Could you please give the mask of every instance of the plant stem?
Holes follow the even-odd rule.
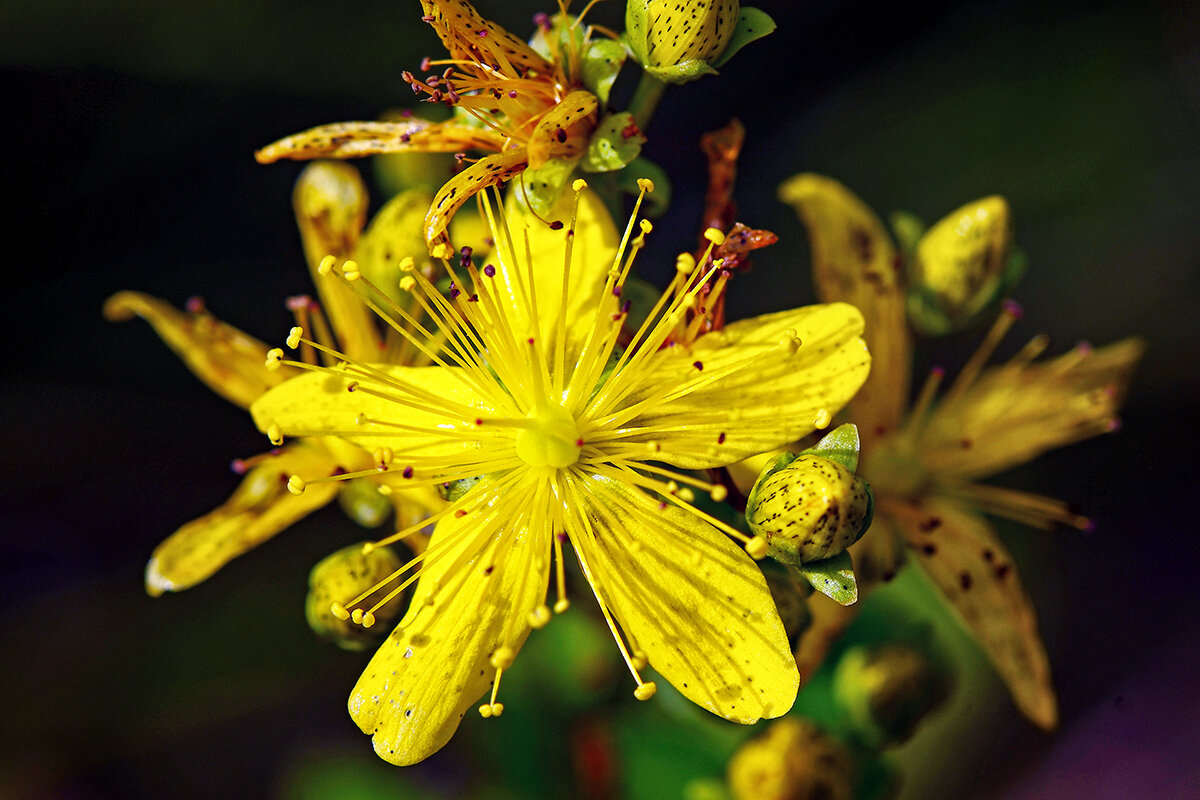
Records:
[[[639,129],[644,133],[660,101],[667,86],[665,82],[643,70],[628,109]]]

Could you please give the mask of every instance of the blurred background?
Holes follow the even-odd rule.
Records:
[[[321,122],[372,118],[413,98],[399,74],[440,49],[414,1],[317,2],[114,0],[104,3],[8,0],[0,17],[0,70],[8,225],[10,250],[0,323],[9,354],[3,367],[0,504],[0,797],[123,798],[706,797],[739,733],[673,703],[627,704],[614,647],[583,621],[564,618],[533,639],[507,682],[503,719],[468,718],[450,746],[417,768],[398,770],[378,761],[345,712],[345,698],[366,658],[315,642],[301,612],[309,567],[363,533],[329,507],[189,592],[150,600],[141,588],[145,557],[166,534],[223,501],[236,483],[228,461],[265,449],[246,414],[205,389],[142,323],[106,324],[100,305],[113,291],[136,288],[179,304],[200,295],[216,316],[272,343],[292,324],[282,298],[310,290],[289,201],[299,164],[255,165],[254,148]],[[668,92],[643,151],[675,179],[675,201],[641,264],[652,279],[695,240],[706,176],[697,137],[737,116],[748,129],[737,192],[743,222],[781,234],[729,300],[735,316],[811,302],[806,236],[774,191],[783,178],[807,169],[837,177],[882,214],[904,208],[932,221],[970,199],[997,192],[1008,197],[1030,267],[1015,296],[1026,312],[1001,356],[1041,331],[1053,336],[1052,353],[1141,333],[1149,342],[1117,434],[1052,453],[998,481],[1074,500],[1097,522],[1094,534],[1000,527],[1020,563],[1041,618],[1062,703],[1062,727],[1048,736],[1020,720],[968,646],[959,700],[895,755],[911,797],[1191,797],[1200,781],[1200,616],[1194,574],[1200,372],[1200,8],[1193,4],[945,2],[913,6],[760,0],[780,28],[733,59],[720,76]],[[871,599],[862,624],[873,631],[923,613],[919,589]],[[522,36],[530,33],[536,2],[480,0],[481,11]],[[917,363],[961,363],[975,339],[943,341]],[[594,9],[595,20],[620,28],[623,5],[612,0]]]

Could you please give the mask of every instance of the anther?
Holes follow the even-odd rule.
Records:
[[[343,275],[347,281],[354,281],[360,278],[361,276],[357,262],[352,260],[348,260],[343,263],[342,268]]]
[[[832,418],[832,416],[828,409],[822,408],[817,413],[813,421],[814,426],[818,429],[823,429],[829,425]]]
[[[496,267],[491,264],[486,264],[483,270],[484,275],[490,278],[494,277],[496,273]]]
[[[342,604],[338,602],[333,602],[330,607],[330,613],[336,618],[343,621],[350,619],[350,614]]]
[[[586,180],[578,178],[573,181],[572,186],[573,191],[580,192],[588,187]]]
[[[646,234],[650,233],[653,229],[653,225],[648,219],[644,219],[639,220],[639,224],[642,234]]]
[[[540,605],[530,612],[528,619],[529,625],[535,629],[541,629],[549,622],[551,615],[550,609],[545,605]]]
[[[319,264],[317,271],[319,275],[328,275],[331,271],[337,259],[332,255],[326,255]]]
[[[728,491],[726,487],[722,485],[714,485],[710,491],[710,497],[715,502],[723,502],[728,496]]]
[[[364,612],[362,608],[355,608],[352,613],[350,618],[352,622],[357,625],[362,623]]]
[[[453,250],[450,245],[444,242],[439,242],[429,251],[434,258],[447,259],[453,254]]]
[[[410,275],[404,275],[399,282],[399,286],[403,291],[410,292],[412,291],[416,284],[415,279]]]
[[[561,598],[554,605],[553,609],[556,614],[561,614],[568,610],[570,606],[569,600],[565,598]]]
[[[745,545],[745,550],[750,556],[756,560],[760,560],[767,555],[768,547],[766,540],[760,536],[755,536],[748,541]]]
[[[275,371],[281,366],[284,356],[282,348],[272,348],[267,352],[265,366],[268,371]]]
[[[287,485],[288,491],[292,494],[297,496],[302,494],[306,487],[306,482],[297,475],[291,475],[288,480]]]
[[[362,616],[360,623],[364,628],[370,628],[375,624],[376,620],[375,615],[367,610]]]
[[[290,330],[286,342],[287,346],[291,349],[295,349],[299,346],[301,338],[303,334],[303,328],[299,326],[293,326]]]
[[[678,272],[684,275],[689,275],[695,269],[696,263],[695,258],[689,253],[680,253],[677,257],[675,267]]]
[[[703,234],[704,238],[715,245],[720,245],[724,243],[725,239],[725,235],[718,229],[710,227],[705,230]]]
[[[267,433],[268,439],[272,444],[277,446],[283,444],[283,434],[278,424],[273,423],[268,426]]]
[[[655,695],[657,688],[655,683],[651,681],[639,684],[634,691],[634,697],[640,701],[647,701]]]
[[[652,180],[643,177],[637,179],[637,184],[640,190],[649,193],[653,193],[655,186]]]
[[[498,670],[508,669],[512,664],[515,658],[515,653],[509,646],[501,646],[494,651],[490,659],[491,666]]]
[[[413,271],[415,262],[411,256],[404,256],[397,265],[400,272],[409,272]]]

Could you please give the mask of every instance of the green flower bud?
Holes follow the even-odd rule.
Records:
[[[379,491],[379,485],[369,478],[358,478],[345,482],[338,494],[338,502],[344,512],[363,528],[376,528],[383,524],[392,514],[393,506],[388,497]]]
[[[727,778],[731,795],[736,800],[851,800],[855,796],[856,768],[854,758],[844,745],[807,720],[789,715],[771,723],[764,734],[746,742],[734,753],[727,766]]]
[[[373,632],[349,619],[343,620],[335,616],[331,609],[334,603],[343,604],[375,586],[401,567],[401,560],[393,550],[387,547],[375,547],[364,553],[364,542],[342,548],[320,561],[312,570],[309,577],[309,591],[306,598],[306,616],[310,626],[321,638],[334,641],[339,647],[349,650],[361,650],[376,643],[378,638]],[[375,623],[372,627],[374,631],[386,631],[389,623],[401,611],[403,596],[399,595],[374,612]]]
[[[753,8],[741,9],[738,0],[694,0],[685,4],[674,0],[628,0],[626,8],[626,41],[635,59],[651,74],[665,82],[684,83],[713,72],[745,44],[774,30],[774,22],[763,12]]]
[[[1024,268],[1024,257],[1012,251],[1012,228],[1009,207],[1004,197],[990,196],[967,204],[941,219],[919,238],[909,263],[908,272],[909,291],[908,309],[911,322],[918,331],[927,335],[943,335],[966,327],[1001,299],[1018,280]]]
[[[778,565],[772,566],[773,562],[765,561],[760,563],[766,583],[777,609],[789,642],[795,647],[800,637],[812,623],[812,613],[807,600],[813,590],[809,583],[798,581],[790,574]]]
[[[897,643],[871,646],[858,646],[847,650],[838,663],[834,675],[834,697],[843,711],[853,722],[860,739],[869,746],[880,748],[898,745],[909,739],[920,721],[945,700],[949,692],[949,680],[925,656],[909,647]]]
[[[868,485],[842,464],[828,458],[810,453],[794,456],[786,452],[765,468],[751,491],[746,508],[746,517],[752,532],[766,540],[769,555],[783,563],[795,566],[838,556],[860,538],[869,525],[872,517],[873,501]]]

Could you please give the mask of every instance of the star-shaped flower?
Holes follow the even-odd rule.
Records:
[[[650,223],[631,220],[620,241],[602,202],[577,180],[563,215],[572,225],[556,232],[510,203],[507,210],[485,204],[499,253],[496,265],[446,264],[454,283],[447,298],[416,270],[402,281],[437,325],[396,324],[436,365],[416,368],[354,358],[292,378],[256,400],[251,409],[259,428],[274,436],[338,436],[368,452],[386,452],[391,486],[448,486],[453,502],[431,519],[437,524],[427,549],[378,586],[336,607],[335,612],[371,626],[375,609],[413,581],[418,585],[407,614],[373,658],[351,694],[349,710],[383,759],[400,765],[419,761],[445,744],[468,709],[491,689],[479,713],[498,716],[500,679],[530,632],[567,608],[564,559],[569,544],[631,671],[639,700],[651,697],[656,685],[642,677],[647,663],[687,697],[715,714],[744,724],[786,713],[794,700],[799,675],[762,573],[747,552],[762,556],[765,545],[701,509],[700,492],[720,503],[726,491],[690,472],[723,466],[792,441],[826,422],[858,389],[870,368],[858,311],[845,304],[814,306],[742,320],[683,344],[670,338],[720,264],[682,259],[671,284],[631,340],[622,338],[628,309],[621,292]],[[298,471],[289,488],[302,494],[346,478]],[[373,303],[381,297],[350,263],[341,275]],[[408,536],[415,527],[382,540],[384,544]],[[290,344],[307,341],[296,331]]]
[[[1062,501],[978,482],[1050,450],[1116,429],[1116,413],[1144,344],[1134,337],[1097,349],[1083,344],[1052,360],[1035,362],[1048,343],[1046,336],[1036,337],[1006,363],[984,369],[988,359],[1020,313],[1014,304],[1005,303],[983,343],[944,393],[938,393],[944,373],[936,369],[909,406],[911,335],[905,318],[906,292],[903,264],[881,222],[863,202],[834,179],[804,173],[787,181],[779,192],[807,225],[812,245],[814,280],[821,300],[855,303],[867,320],[865,336],[875,360],[872,374],[846,412],[863,433],[860,472],[871,484],[877,505],[871,530],[852,549],[862,592],[875,581],[891,578],[905,551],[919,564],[991,660],[1024,715],[1046,729],[1057,722],[1057,706],[1045,649],[1038,633],[1034,611],[1011,558],[981,511],[1047,529],[1057,524],[1086,529],[1091,524]],[[992,197],[959,211],[930,231],[941,238],[956,229],[963,234],[953,258],[941,266],[969,271],[972,279],[986,274],[979,268],[997,252],[979,226],[1005,206]],[[801,642],[796,654],[802,671],[813,670],[856,611],[817,598],[813,601],[814,623]]]

